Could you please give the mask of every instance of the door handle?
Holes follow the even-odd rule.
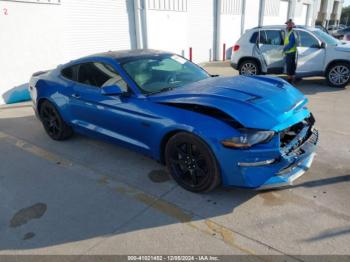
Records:
[[[80,95],[76,93],[74,93],[73,92],[72,97],[79,99],[80,97]]]

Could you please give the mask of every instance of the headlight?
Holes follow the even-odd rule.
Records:
[[[243,129],[239,130],[241,134],[239,136],[226,139],[222,141],[221,142],[223,146],[233,148],[248,148],[256,144],[269,142],[272,137],[273,137],[274,133],[273,131],[262,131],[251,129]]]

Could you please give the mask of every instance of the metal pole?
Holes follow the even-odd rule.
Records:
[[[222,60],[225,61],[226,59],[226,43],[224,43],[223,46],[223,56]]]
[[[141,24],[142,31],[141,29],[142,34],[142,38],[143,48],[148,48],[148,41],[147,24],[147,20],[146,5],[145,0],[140,0],[140,14],[141,20],[140,18]]]
[[[244,31],[245,24],[245,20],[246,6],[246,1],[248,0],[242,0],[242,4],[241,19],[241,26],[240,35],[243,35]]]
[[[259,13],[259,20],[258,25],[260,28],[263,24],[264,12],[265,3],[265,0],[260,0]]]
[[[214,3],[214,25],[213,50],[213,59],[216,61],[220,59],[220,36],[221,24],[220,20],[221,6],[221,0],[215,0]]]

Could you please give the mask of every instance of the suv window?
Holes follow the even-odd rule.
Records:
[[[317,39],[307,32],[303,31],[298,31],[297,30],[298,46],[304,47],[315,48],[319,47],[319,43]]]
[[[254,43],[255,44],[257,42],[258,32],[254,32],[251,37],[250,39],[250,43]]]
[[[282,31],[280,30],[260,30],[260,35],[259,42],[260,44],[273,45],[283,45],[283,40]],[[259,32],[254,32],[250,40],[251,43],[256,43],[258,38]]]
[[[254,32],[252,36],[251,37],[250,42],[253,43],[257,43],[259,33],[260,35],[259,43],[263,44],[267,42],[266,39],[266,35],[265,31],[261,30],[259,31],[261,32],[257,31],[259,32]]]
[[[283,42],[281,30],[265,30],[266,36],[265,43],[263,44],[274,45],[283,45]]]
[[[79,68],[78,77],[77,81],[84,84],[96,87],[101,87],[115,84],[119,86],[123,91],[127,92],[128,88],[126,83],[116,71],[109,65],[105,63],[92,62],[88,63],[80,64]]]

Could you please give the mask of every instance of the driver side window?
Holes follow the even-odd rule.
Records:
[[[298,46],[303,47],[313,48],[317,48],[319,47],[319,43],[317,39],[310,34],[304,31],[298,31],[297,34]]]
[[[80,83],[99,88],[115,84],[119,86],[124,92],[128,92],[128,88],[126,83],[116,71],[109,64],[97,62],[93,62],[87,63],[80,64],[79,68],[77,81]]]

